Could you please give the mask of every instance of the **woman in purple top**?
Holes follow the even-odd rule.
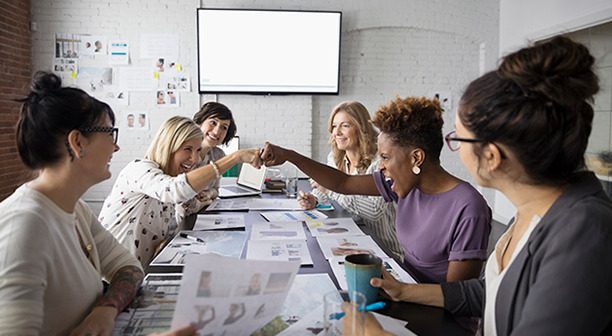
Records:
[[[277,165],[289,160],[325,188],[345,194],[381,195],[388,201],[397,202],[396,225],[398,238],[405,252],[404,264],[420,282],[437,283],[478,277],[485,259],[490,228],[491,213],[484,199],[470,184],[455,177],[441,167],[439,157],[443,145],[442,128],[443,123],[441,106],[437,100],[411,97],[403,99],[397,98],[379,109],[372,122],[382,131],[378,137],[378,152],[380,156],[379,170],[372,175],[349,175],[305,157],[293,151],[267,143],[262,156],[266,165]]]

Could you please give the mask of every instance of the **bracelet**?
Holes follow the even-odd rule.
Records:
[[[216,175],[216,178],[220,178],[221,177],[221,173],[219,168],[217,164],[213,161],[210,162],[210,163],[214,170]]]

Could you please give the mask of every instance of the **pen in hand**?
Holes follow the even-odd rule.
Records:
[[[206,242],[202,239],[198,237],[191,235],[190,235],[186,233],[183,232],[179,233],[179,236],[193,241],[201,243],[205,243]]]
[[[385,302],[380,301],[365,306],[365,309],[359,308],[359,311],[369,311],[378,310],[383,308],[387,305],[386,304]],[[329,317],[330,320],[334,320],[334,319],[338,320],[345,316],[345,312],[340,312],[338,313],[331,313]]]

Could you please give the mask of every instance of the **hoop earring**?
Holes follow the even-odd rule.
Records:
[[[421,172],[421,171],[420,167],[416,166],[414,166],[412,167],[412,171],[415,175],[419,175]]]

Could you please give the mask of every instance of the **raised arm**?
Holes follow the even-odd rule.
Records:
[[[257,148],[239,150],[207,165],[195,169],[187,173],[187,181],[196,192],[202,191],[211,181],[215,179],[233,166],[238,163],[248,163],[257,168],[261,167],[262,163],[260,157],[260,149]]]
[[[322,186],[333,191],[344,194],[376,195],[380,195],[374,181],[372,175],[358,175],[356,176],[348,175],[336,169],[306,157],[292,150],[286,149],[266,142],[261,157],[266,166],[278,165],[288,161],[292,163]]]

